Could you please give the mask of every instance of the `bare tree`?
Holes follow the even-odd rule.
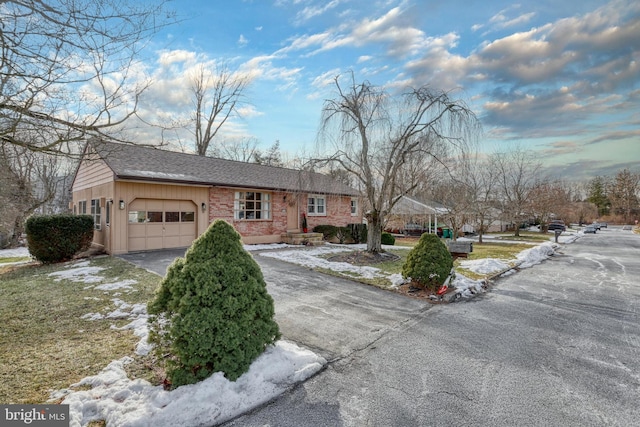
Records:
[[[634,174],[628,169],[620,170],[611,181],[609,193],[613,212],[617,215],[622,215],[624,223],[629,223],[633,215],[640,215],[640,200],[639,196],[640,188],[640,174]]]
[[[487,229],[498,217],[498,212],[496,206],[496,168],[492,165],[490,160],[480,160],[477,156],[470,160],[469,166],[465,175],[469,190],[469,194],[472,199],[470,206],[470,214],[476,230],[478,234],[479,243],[483,244],[483,236]]]
[[[140,3],[115,0],[78,0],[72,1],[26,0],[22,1],[6,0],[0,3],[0,139],[3,143],[47,153],[66,154],[77,152],[77,143],[91,136],[109,136],[115,140],[116,131],[127,119],[136,113],[137,99],[148,83],[130,82],[138,79],[134,62],[146,40],[163,25],[165,0]],[[41,138],[31,138],[34,133],[42,134]]]
[[[462,149],[480,126],[473,112],[461,101],[452,99],[447,92],[437,92],[427,87],[411,88],[396,96],[368,82],[356,83],[353,72],[348,87],[342,87],[339,76],[335,78],[337,98],[324,101],[319,139],[320,144],[332,144],[335,153],[321,160],[338,164],[354,176],[363,190],[370,209],[365,213],[368,224],[367,252],[381,253],[381,235],[385,218],[401,195],[408,195],[426,177],[424,169],[419,167],[420,159],[436,157],[442,145]]]
[[[529,193],[529,207],[528,211],[530,216],[536,218],[540,224],[540,232],[545,234],[548,230],[548,225],[551,219],[561,218],[568,222],[571,220],[572,203],[571,198],[571,192],[567,185],[559,180],[541,179],[534,183]]]
[[[7,243],[11,246],[16,246],[23,233],[25,219],[37,210],[54,199],[60,183],[59,176],[61,164],[58,157],[50,154],[33,151],[26,147],[5,143],[0,146],[0,231],[8,236]]]
[[[440,214],[440,218],[451,228],[453,241],[457,240],[457,238],[464,225],[469,223],[472,217],[474,197],[472,193],[472,187],[465,180],[449,175],[448,178],[435,188],[432,193],[435,200],[442,204],[444,212]]]
[[[210,149],[209,152],[214,157],[215,157],[244,162],[250,162],[255,158],[255,154],[260,151],[258,150],[259,141],[253,137],[242,137],[240,138],[228,138],[220,139],[216,146]]]
[[[195,146],[197,154],[202,156],[206,155],[212,141],[221,128],[230,117],[238,114],[239,107],[243,104],[243,94],[251,81],[249,76],[231,71],[226,63],[216,64],[211,71],[205,65],[201,65],[193,79],[191,88],[195,108],[194,117],[194,126]]]
[[[532,154],[520,148],[516,148],[510,151],[502,153],[494,153],[492,156],[492,161],[496,169],[500,201],[504,218],[513,223],[515,228],[515,236],[519,236],[519,230],[522,222],[528,219],[530,195],[536,182],[541,165],[537,162]]]

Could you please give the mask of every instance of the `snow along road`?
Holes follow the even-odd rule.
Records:
[[[224,425],[227,426],[315,426],[338,425],[345,426],[434,425],[531,426],[554,425],[572,426],[635,425],[640,418],[640,255],[640,237],[627,231],[608,229],[594,235],[585,235],[575,242],[560,249],[560,253],[542,264],[502,278],[485,294],[470,300],[405,314],[408,318],[364,347],[330,363],[326,370],[265,406]]]

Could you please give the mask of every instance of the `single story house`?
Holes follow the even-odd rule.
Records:
[[[306,217],[308,229],[321,224],[341,226],[362,221],[358,191],[324,174],[194,155],[129,144],[116,143],[93,139],[87,143],[72,182],[72,209],[75,214],[88,214],[94,217],[95,229],[93,243],[104,248],[107,253],[114,254],[174,247],[188,247],[215,219],[223,219],[232,224],[241,235],[245,244],[285,242],[288,234],[301,232],[302,215]]]

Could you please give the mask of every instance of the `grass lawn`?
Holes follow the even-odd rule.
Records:
[[[521,230],[518,236],[514,236],[513,233],[506,235],[503,233],[501,233],[497,236],[491,238],[498,240],[519,241],[535,243],[541,243],[549,241],[554,237],[554,233],[542,233],[534,231],[527,231]]]
[[[489,241],[482,244],[474,242],[473,247],[473,252],[468,255],[470,260],[487,258],[491,258],[509,261],[514,260],[519,253],[532,247],[532,246],[549,240],[547,236],[536,236],[540,233],[522,233],[521,239],[522,243],[493,242]],[[404,248],[392,249],[386,248],[386,251],[398,256],[397,260],[368,264],[371,266],[379,269],[388,274],[401,274],[403,265],[410,251],[405,248],[410,248],[416,245],[419,239],[412,237],[406,238],[397,238],[394,246],[400,246]],[[367,278],[361,277],[355,273],[341,272],[335,272],[320,267],[318,271],[340,277],[347,277],[353,280],[385,289],[392,289],[392,284],[387,278]],[[459,259],[454,262],[454,266],[458,272],[474,280],[479,280],[487,277],[487,274],[479,274],[460,267],[460,262],[465,259]],[[350,253],[344,253],[341,257],[348,257]],[[331,253],[325,256],[325,258],[332,258]],[[512,239],[505,237],[505,241]]]
[[[158,276],[133,266],[121,259],[109,257],[97,257],[88,262],[89,266],[104,269],[94,274],[101,279],[93,283],[77,282],[67,279],[58,280],[49,274],[69,268],[78,263],[47,265],[27,264],[0,268],[0,322],[3,326],[0,331],[0,403],[41,403],[48,400],[51,391],[65,388],[87,376],[97,374],[113,360],[129,355],[133,355],[138,338],[130,331],[118,331],[111,328],[129,323],[126,319],[85,320],[80,317],[89,313],[101,313],[105,315],[117,309],[112,299],[117,298],[129,304],[144,303],[150,300],[160,280]],[[136,281],[132,286],[133,290],[122,289],[110,291],[95,290],[95,286],[127,280]]]
[[[25,262],[30,260],[32,258],[28,257],[9,257],[11,258],[4,257],[0,257],[0,264],[11,263]]]

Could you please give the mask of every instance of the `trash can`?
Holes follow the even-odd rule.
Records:
[[[442,232],[442,237],[445,238],[452,238],[453,236],[451,229],[447,228],[442,228],[443,234]]]

